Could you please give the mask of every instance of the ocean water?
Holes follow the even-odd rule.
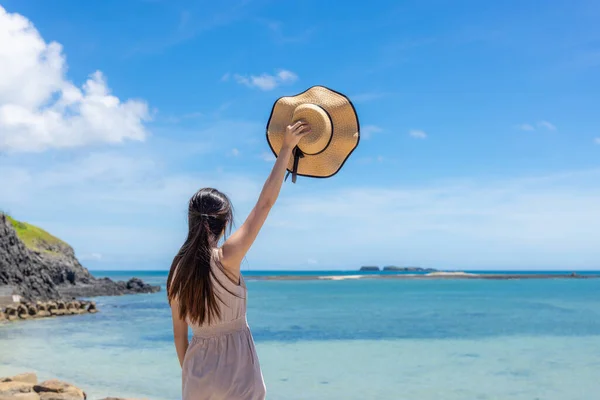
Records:
[[[507,280],[441,280],[248,281],[249,301],[248,318],[255,340],[267,387],[267,399],[395,399],[428,400],[512,399],[521,400],[588,400],[598,398],[600,387],[600,279]],[[95,298],[101,311],[97,314],[12,323],[0,326],[0,376],[33,370],[42,378],[55,377],[72,382],[85,389],[92,400],[108,396],[132,396],[153,399],[180,399],[180,369],[173,346],[170,315],[164,291],[166,272],[135,272],[136,276],[163,286],[163,291],[157,294]],[[109,273],[113,278],[126,279],[131,273]]]

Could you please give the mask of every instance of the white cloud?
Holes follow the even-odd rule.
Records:
[[[379,133],[383,131],[383,129],[375,125],[366,125],[361,127],[360,132],[362,137],[366,139],[370,139],[371,138],[373,134]]]
[[[540,127],[545,128],[545,129],[554,131],[557,130],[556,126],[551,123],[547,121],[542,120],[537,123],[537,126]]]
[[[600,186],[589,184],[600,179],[600,169],[530,178],[515,178],[504,180],[478,180],[432,183],[416,186],[362,186],[325,190],[303,194],[296,191],[280,199],[268,221],[269,226],[255,251],[258,256],[276,245],[279,254],[285,254],[279,265],[293,267],[293,260],[306,254],[306,250],[323,265],[342,265],[350,269],[370,262],[381,265],[394,262],[445,268],[564,268],[595,268],[600,261],[600,252],[595,239],[600,236]],[[282,225],[286,231],[285,238],[294,237],[292,241],[280,238]]]
[[[532,125],[527,123],[523,123],[516,126],[517,129],[524,131],[534,131],[535,129]]]
[[[598,137],[594,139],[595,144],[596,144],[600,145],[600,137]]]
[[[261,187],[251,175],[234,173],[169,171],[165,169],[161,149],[155,153],[123,155],[117,152],[100,152],[54,161],[47,157],[44,161],[31,158],[32,163],[19,160],[19,156],[11,156],[0,160],[0,175],[2,179],[2,189],[0,193],[0,205],[20,219],[35,223],[69,243],[75,248],[77,254],[89,255],[93,253],[101,254],[103,263],[114,260],[116,255],[152,257],[167,257],[175,251],[186,228],[186,208],[189,197],[201,187],[215,187],[225,192],[234,202],[238,219],[247,212],[247,205],[256,200]],[[56,206],[65,212],[58,217]],[[16,161],[10,165],[7,161]]]
[[[345,187],[322,185],[320,181],[303,180],[306,191],[298,191],[299,186],[284,184],[280,197],[248,257],[248,268],[298,268],[311,257],[323,268],[357,268],[361,265],[411,264],[441,268],[589,268],[600,263],[600,252],[596,238],[600,236],[600,187],[594,183],[600,179],[600,169],[528,178],[497,180],[483,178],[446,182],[424,181],[414,185],[364,182]],[[155,154],[135,154],[126,156],[115,151],[89,154],[70,159],[58,160],[30,158],[35,164],[30,165],[19,156],[0,157],[0,174],[2,181],[0,205],[18,218],[40,225],[73,245],[78,254],[102,254],[102,259],[96,262],[108,265],[124,258],[144,260],[136,265],[132,260],[128,265],[138,268],[167,268],[169,259],[181,244],[186,228],[186,207],[189,196],[201,187],[215,187],[230,195],[236,210],[236,226],[240,225],[258,197],[267,174],[254,175],[240,171],[195,173],[182,171],[177,164],[171,172],[164,169],[162,148]],[[174,152],[168,164],[175,164],[178,155]]]
[[[261,154],[261,158],[266,162],[274,162],[276,159],[275,155],[271,152],[265,152]]]
[[[75,147],[95,143],[117,143],[127,140],[143,140],[148,135],[143,123],[150,119],[147,103],[137,100],[122,101],[111,94],[101,71],[93,72],[81,88],[65,78],[67,67],[61,44],[54,42],[46,43],[29,19],[15,13],[8,13],[0,5],[0,150],[15,151],[41,151],[51,148]]]
[[[314,259],[310,258],[307,261],[307,263],[311,265],[315,265],[318,264],[318,261]]]
[[[239,156],[240,152],[237,148],[233,148],[231,151],[231,154],[235,157]]]
[[[285,83],[290,82],[290,83],[296,81],[298,78],[296,74],[290,71],[284,70],[282,70],[278,72],[277,76],[280,81]]]
[[[410,130],[409,133],[410,136],[417,139],[424,139],[428,137],[427,133],[421,130]]]
[[[274,75],[263,73],[262,75],[256,76],[252,75],[248,77],[243,75],[235,74],[233,76],[237,83],[253,88],[257,88],[264,91],[269,91],[283,84],[289,84],[294,82],[299,78],[296,74],[287,70],[280,70]]]

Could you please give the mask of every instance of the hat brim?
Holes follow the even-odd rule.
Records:
[[[323,108],[329,115],[331,119],[333,130],[331,139],[327,147],[322,151],[316,154],[306,155],[299,161],[297,175],[306,177],[319,178],[328,178],[338,173],[360,142],[360,125],[355,107],[348,97],[343,94],[323,86],[314,86],[295,96],[285,96],[278,99],[274,104],[267,124],[266,133],[267,141],[272,152],[277,158],[282,146],[285,129],[292,121],[294,109],[300,104],[309,103],[316,104]],[[294,160],[292,156],[288,163],[287,170],[292,172]]]

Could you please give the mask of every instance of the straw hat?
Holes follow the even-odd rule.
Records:
[[[267,126],[267,141],[275,156],[279,155],[283,142],[284,135],[287,126],[301,119],[310,124],[312,132],[301,139],[294,151],[294,156],[290,161],[287,168],[292,175],[292,181],[296,183],[296,175],[319,178],[326,178],[335,175],[341,168],[350,155],[358,145],[360,133],[359,121],[354,106],[346,96],[323,86],[314,86],[295,96],[280,97],[274,104]]]

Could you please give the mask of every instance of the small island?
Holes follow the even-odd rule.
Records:
[[[376,272],[383,271],[406,272],[438,272],[438,270],[431,268],[426,268],[407,266],[409,267],[391,266],[384,266],[382,270],[377,266],[362,266],[358,271],[365,272]]]
[[[383,266],[383,271],[389,271],[410,272],[438,272],[436,269],[430,268],[415,267],[411,266],[406,267],[394,266],[385,266],[384,268]]]
[[[360,269],[360,271],[376,272],[381,270],[380,269],[378,266],[363,266]]]

